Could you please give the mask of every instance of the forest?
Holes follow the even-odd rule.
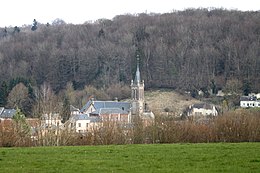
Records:
[[[0,106],[19,107],[28,115],[32,116],[32,112],[40,112],[48,107],[43,108],[44,103],[48,104],[49,109],[54,109],[48,100],[53,97],[59,100],[68,101],[76,106],[80,107],[89,96],[94,95],[100,99],[111,99],[116,96],[120,99],[129,97],[129,87],[131,79],[133,79],[136,68],[136,56],[140,57],[141,78],[145,81],[146,89],[161,88],[170,88],[184,91],[201,90],[207,91],[211,89],[214,93],[219,89],[229,90],[246,94],[250,92],[259,92],[260,86],[260,12],[243,12],[234,10],[216,9],[188,9],[184,11],[175,11],[163,14],[149,14],[143,13],[134,15],[128,14],[115,16],[112,20],[103,19],[78,25],[68,24],[60,18],[51,23],[43,24],[34,20],[32,26],[12,27],[0,28]],[[50,92],[51,96],[47,97]]]

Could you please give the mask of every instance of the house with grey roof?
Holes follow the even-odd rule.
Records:
[[[218,110],[217,112],[216,106],[215,106],[211,104],[205,103],[196,103],[198,104],[194,104],[190,106],[189,107],[187,115],[190,116],[217,116],[218,114]]]
[[[99,127],[100,123],[99,124],[100,120],[99,117],[90,117],[89,115],[85,114],[76,114],[78,115],[74,115],[64,124],[66,125],[71,129],[77,132],[78,133],[85,133],[93,130],[98,127]]]
[[[256,96],[241,96],[240,99],[240,107],[244,108],[248,108],[252,107],[250,108],[256,107],[260,107],[260,101],[259,99],[258,101]]]
[[[83,107],[80,111],[82,114],[86,114],[90,116],[88,117],[99,117],[103,120],[109,120],[107,119],[114,120],[115,120],[127,122],[129,123],[130,119],[130,106],[131,106],[129,102],[108,101],[95,101],[94,99],[90,99]]]

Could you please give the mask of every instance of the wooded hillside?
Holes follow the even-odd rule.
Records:
[[[240,89],[246,89],[252,91],[259,91],[260,81],[260,12],[251,12],[229,11],[218,9],[190,9],[185,11],[180,11],[164,14],[152,14],[122,15],[116,16],[113,20],[101,19],[93,23],[78,25],[67,24],[62,21],[56,21],[50,25],[39,24],[36,30],[30,30],[30,25],[19,28],[8,28],[0,30],[0,83],[8,82],[19,77],[30,81],[32,86],[40,86],[45,82],[49,83],[54,91],[58,92],[65,88],[68,82],[72,82],[74,89],[82,89],[87,85],[92,85],[98,88],[106,88],[113,84],[121,83],[130,86],[130,81],[133,77],[136,65],[136,55],[139,54],[141,63],[141,73],[147,88],[176,88],[184,90],[225,88],[230,81],[236,81]]]

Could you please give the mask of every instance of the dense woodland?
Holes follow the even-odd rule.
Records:
[[[103,19],[78,25],[67,24],[60,19],[56,20],[51,24],[42,24],[34,20],[32,26],[0,28],[0,106],[20,107],[25,112],[31,113],[33,109],[41,110],[46,108],[39,108],[40,103],[47,102],[46,91],[52,90],[54,96],[61,95],[62,100],[69,99],[70,103],[80,107],[87,97],[94,94],[99,94],[99,98],[110,99],[115,96],[124,98],[128,96],[130,81],[134,76],[136,65],[136,55],[140,57],[141,74],[147,88],[170,88],[189,91],[202,89],[207,90],[228,89],[237,92],[259,92],[260,86],[260,12],[252,12],[230,11],[222,9],[189,9],[184,11],[177,11],[165,14],[158,14],[118,15],[111,20]],[[69,91],[79,91],[71,96]],[[24,100],[16,98],[28,97]],[[23,91],[23,97],[19,91]],[[40,93],[45,96],[40,97]],[[96,91],[105,91],[100,93]]]

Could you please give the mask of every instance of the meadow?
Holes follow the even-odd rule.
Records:
[[[9,148],[0,148],[0,172],[7,173],[46,173],[54,173],[89,172],[93,173],[108,172],[164,172],[224,172],[260,172],[260,143],[201,143],[197,144],[158,144],[126,145],[80,146],[56,147]]]

